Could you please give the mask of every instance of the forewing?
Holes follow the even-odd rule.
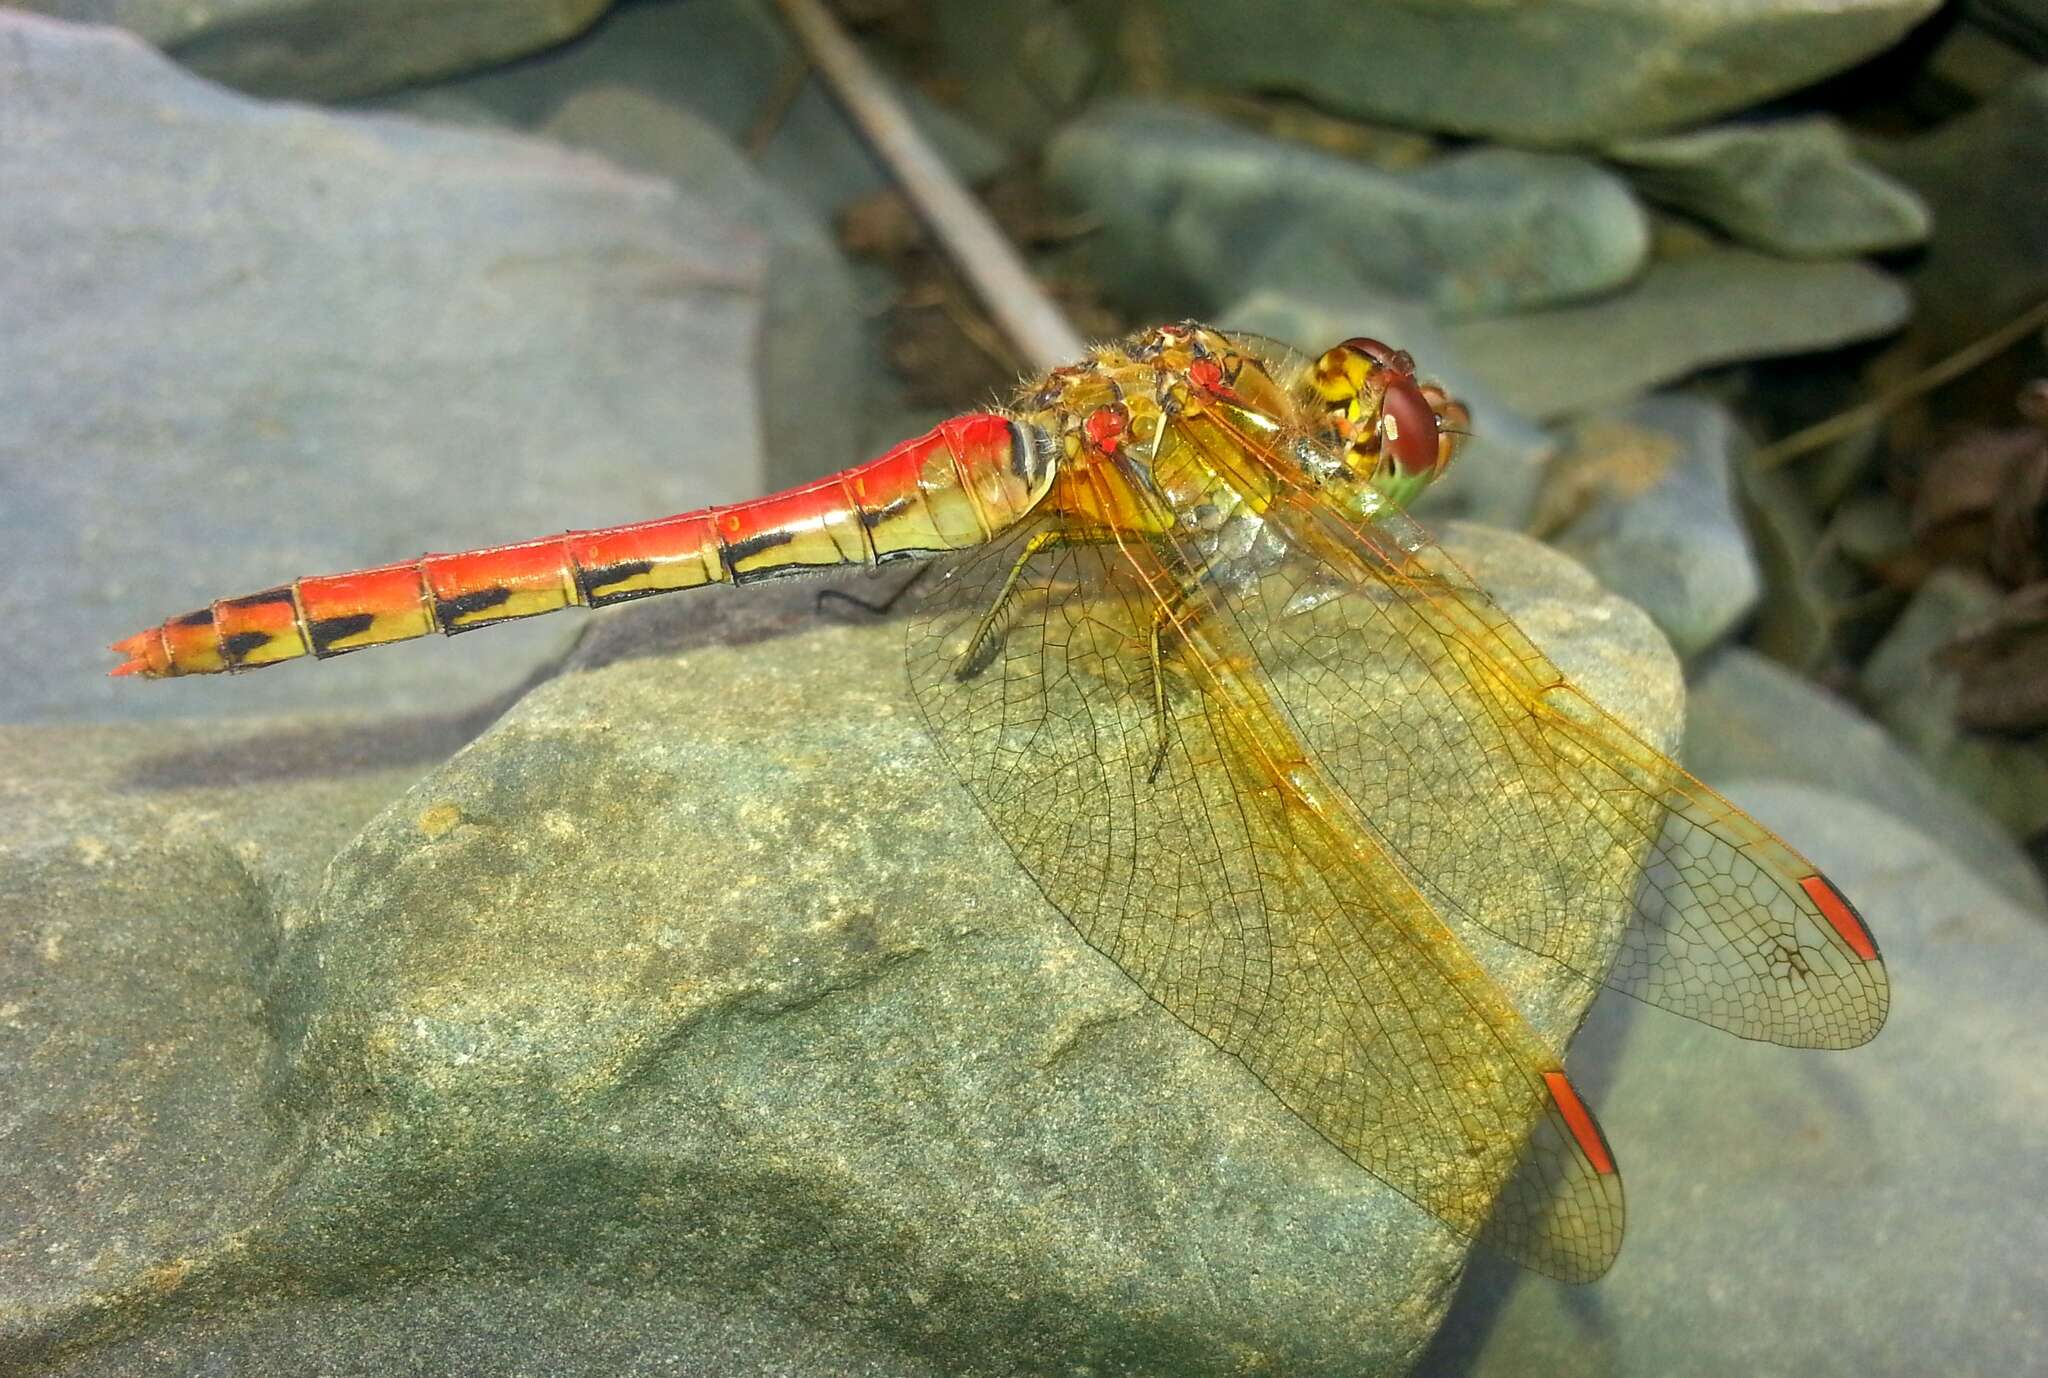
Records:
[[[1258,588],[1263,615],[1245,619],[1262,666],[1284,685],[1294,725],[1432,901],[1593,981],[1751,1039],[1808,1047],[1851,1047],[1873,1037],[1888,1010],[1888,980],[1869,931],[1838,891],[1803,857],[1584,696],[1412,519],[1393,509],[1357,525],[1295,492],[1269,513],[1291,554]]]
[[[1165,543],[1062,544],[1048,519],[982,551],[937,581],[909,632],[913,690],[939,746],[1023,866],[1083,936],[1179,1020],[1240,1060],[1289,1108],[1360,1165],[1465,1235],[1482,1235],[1534,1268],[1578,1281],[1604,1272],[1622,1237],[1621,1182],[1589,1116],[1568,1115],[1562,1073],[1401,872],[1361,830],[1334,824],[1276,785],[1276,770],[1320,771],[1306,756],[1290,764],[1283,720],[1260,709],[1264,692],[1236,629],[1242,613],[1197,583],[1177,550]],[[1152,634],[1164,604],[1173,606],[1157,657]],[[1200,624],[1202,645],[1172,629]]]

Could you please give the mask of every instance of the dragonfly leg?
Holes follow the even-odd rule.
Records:
[[[1154,616],[1149,639],[1149,666],[1152,683],[1156,742],[1152,763],[1147,774],[1147,785],[1155,783],[1166,761],[1169,736],[1164,673],[1161,656],[1161,630],[1168,617],[1163,610]]]
[[[1169,630],[1176,636],[1185,637],[1185,623],[1195,602],[1191,584],[1183,583],[1176,590],[1170,602],[1161,602],[1153,612],[1148,641],[1148,655],[1152,692],[1156,738],[1152,763],[1147,775],[1148,785],[1156,782],[1165,765],[1171,735],[1167,701],[1164,646]]]
[[[839,588],[825,588],[816,595],[815,606],[821,610],[830,601],[842,602],[877,617],[886,616],[926,577],[932,567],[928,562],[920,565],[895,589],[882,599],[870,600]]]
[[[993,662],[1003,643],[1003,624],[1019,581],[1030,560],[1038,554],[1062,541],[1061,533],[1049,528],[1035,533],[1026,543],[1011,567],[994,601],[983,616],[954,667],[953,678],[963,682],[978,676]]]

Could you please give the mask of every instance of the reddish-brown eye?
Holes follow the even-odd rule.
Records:
[[[1223,385],[1223,374],[1220,364],[1213,358],[1201,358],[1195,360],[1188,366],[1187,374],[1191,382],[1204,390],[1214,392],[1220,390]]]
[[[1354,337],[1344,342],[1339,348],[1355,350],[1392,372],[1412,376],[1414,368],[1413,358],[1405,351],[1396,349],[1379,340],[1369,337]]]
[[[1437,417],[1423,391],[1408,378],[1392,381],[1383,398],[1381,427],[1385,450],[1404,476],[1433,472],[1437,467],[1439,456]]]

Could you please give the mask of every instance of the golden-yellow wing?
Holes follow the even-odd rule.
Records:
[[[1599,1276],[1618,1249],[1624,1223],[1620,1179],[1597,1127],[1546,1048],[1356,818],[1326,771],[1290,730],[1243,631],[1235,594],[1206,585],[1173,541],[1072,532],[1052,512],[950,570],[932,589],[910,631],[909,667],[917,700],[940,747],[1026,870],[1085,938],[1179,1020],[1240,1060],[1278,1099],[1355,1161],[1465,1235],[1482,1236],[1532,1267],[1574,1281]]]

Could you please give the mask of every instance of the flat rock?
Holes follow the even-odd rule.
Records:
[[[1828,349],[1889,333],[1905,323],[1913,304],[1900,282],[1860,262],[1796,263],[1740,249],[1708,250],[1657,261],[1633,286],[1600,300],[1499,318],[1453,322],[1445,330],[1451,351],[1519,411],[1541,420],[1613,406],[1712,365]]]
[[[753,170],[820,214],[828,214],[895,184],[821,80],[807,79],[792,99],[783,87],[805,59],[771,0],[691,0],[687,3],[629,5],[613,13],[582,41],[522,62],[395,96],[382,103],[399,109],[456,96],[491,111],[514,129],[539,130],[566,104],[585,92],[629,90],[687,112],[748,148]],[[1004,147],[909,86],[896,88],[916,123],[956,173],[971,184],[996,172],[1008,157]]]
[[[1553,491],[1576,514],[1549,537],[1554,545],[1583,563],[1606,586],[1647,611],[1683,659],[1690,659],[1729,634],[1755,607],[1763,585],[1733,493],[1732,464],[1742,440],[1732,415],[1716,401],[1675,394],[1658,394],[1621,409],[1582,418],[1551,476]]]
[[[130,36],[0,11],[0,252],[12,267],[0,304],[0,469],[13,476],[0,532],[17,558],[16,615],[0,653],[0,719],[236,714],[321,705],[369,708],[487,698],[563,649],[563,629],[540,623],[476,642],[458,683],[433,656],[147,685],[106,680],[109,641],[196,606],[311,574],[642,518],[759,493],[766,479],[755,355],[770,289],[761,239],[705,198],[544,142],[395,118],[335,115],[248,100],[186,74]]]
[[[1560,0],[1540,5],[1505,5],[1496,0],[1306,0],[1279,11],[1247,5],[1208,5],[1177,10],[1148,33],[1170,80],[1240,90],[1298,92],[1332,108],[1372,119],[1526,143],[1574,143],[1667,129],[1742,108],[1844,69],[1889,46],[1938,7],[1938,0],[1855,0],[1817,5],[1808,0]],[[1109,27],[1124,17],[1113,8],[1097,22]]]
[[[1743,646],[1729,646],[1710,657],[1689,684],[1683,757],[1685,765],[1713,785],[1744,778],[1777,780],[1840,793],[1889,814],[1941,844],[1963,866],[2025,908],[2048,912],[2048,891],[2039,872],[1994,818],[1961,792],[1943,786],[1918,759],[1904,751],[1884,728],[1846,701]]]
[[[606,11],[611,0],[466,0],[461,4],[416,4],[403,0],[229,0],[197,5],[168,0],[28,0],[20,7],[74,22],[119,25],[172,54],[181,64],[212,79],[253,94],[328,99],[361,95],[501,62],[554,45],[580,33]]]
[[[2011,1374],[2035,1367],[2048,1335],[2038,1297],[2048,1293],[2048,1224],[2028,1204],[2048,1194],[2048,1158],[2035,1150],[2048,1130],[2040,1070],[2048,1048],[2039,995],[2048,978],[2048,923],[1985,883],[1977,871],[1896,818],[1847,797],[1788,785],[1733,783],[1732,797],[1809,854],[1861,907],[1886,955],[1895,994],[1888,1025],[1871,1045],[1849,1052],[1802,1052],[1733,1040],[1697,1024],[1614,1000],[1596,1009],[1574,1050],[1574,1065],[1602,1114],[1629,1185],[1630,1238],[1618,1264],[1591,1296],[1477,1264],[1421,1374],[1466,1378],[1738,1373],[1763,1378],[1856,1378],[1875,1373]]]
[[[1417,300],[1450,314],[1490,314],[1583,297],[1624,284],[1642,268],[1649,245],[1648,222],[1622,182],[1587,159],[1486,148],[1442,157],[1414,170],[1394,172],[1252,131],[1201,113],[1157,102],[1119,101],[1100,106],[1058,132],[1046,149],[1047,178],[1101,223],[1086,245],[1091,258],[1118,296],[1151,309],[1210,311],[1260,287],[1310,294],[1364,288]]]
[[[1862,161],[1840,124],[1828,116],[1714,126],[1676,135],[1620,141],[1605,146],[1603,156],[1625,169],[1633,186],[1644,198],[1686,212],[1719,228],[1737,240],[1765,251],[1799,257],[1828,258],[1904,248],[1925,241],[1930,229],[1929,209],[1916,193]]]
[[[822,220],[793,194],[759,176],[744,153],[711,124],[692,112],[633,88],[600,86],[582,90],[564,100],[540,129],[546,136],[604,156],[625,168],[669,179],[687,196],[711,204],[757,231],[768,247],[762,297],[763,323],[754,356],[762,405],[763,491],[777,491],[870,458],[859,420],[882,387],[879,353],[869,348],[860,296],[853,275]]]
[[[422,756],[466,735],[468,723],[347,722],[29,733],[0,742],[1,874],[15,914],[0,970],[11,1083],[36,1085],[0,1146],[0,1171],[31,1190],[0,1198],[2,1349],[26,1372],[185,1373],[195,1367],[360,1367],[356,1336],[375,1329],[374,1353],[440,1324],[430,1352],[469,1352],[472,1372],[615,1373],[622,1333],[710,1344],[705,1373],[870,1373],[884,1350],[946,1372],[996,1374],[1082,1366],[1131,1374],[1287,1373],[1372,1374],[1405,1369],[1429,1339],[1468,1246],[1334,1152],[1225,1057],[1149,1002],[1051,910],[940,763],[903,688],[901,628],[820,620],[800,587],[620,608],[603,613],[574,661],[439,768],[364,752],[407,740]],[[1651,626],[1565,560],[1520,537],[1460,527],[1451,548],[1589,690],[1667,745],[1678,715],[1676,666]],[[1585,999],[1529,960],[1500,972],[1550,1038],[1567,1036]],[[587,1347],[542,1340],[513,1306],[593,1338]],[[113,1148],[123,1167],[87,1191],[76,1167]],[[392,801],[322,868],[374,795]]]

